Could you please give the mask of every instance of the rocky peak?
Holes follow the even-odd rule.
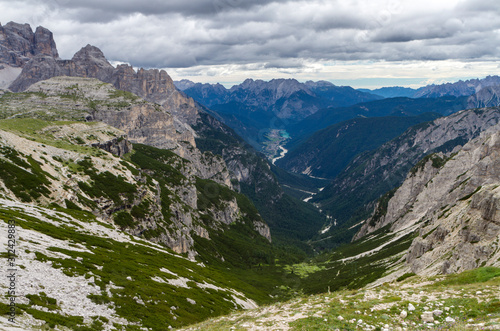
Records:
[[[51,31],[43,27],[39,26],[36,29],[34,36],[35,55],[43,54],[44,55],[51,56],[55,58],[59,58],[59,56],[54,39],[53,40],[53,35]]]
[[[310,80],[311,81],[306,81],[304,84],[308,87],[313,89],[315,88],[330,87],[335,86],[333,83],[326,81],[323,80],[315,82]]]
[[[0,25],[0,62],[15,67],[23,67],[29,60],[38,55],[43,55],[58,58],[58,54],[52,33],[48,30],[42,27],[38,27],[34,33],[29,24],[21,24],[10,22],[3,26]]]
[[[418,98],[422,97],[429,98],[444,96],[454,96],[458,97],[463,96],[469,96],[474,94],[486,87],[500,85],[500,76],[488,76],[483,79],[474,79],[463,81],[461,80],[457,82],[453,83],[447,83],[439,85],[431,85],[421,88],[415,93],[413,97]]]
[[[72,60],[76,63],[81,63],[83,64],[88,62],[92,62],[97,63],[101,65],[101,67],[112,67],[112,65],[108,62],[103,53],[98,47],[88,44],[81,49],[73,56]]]
[[[174,81],[175,86],[180,90],[183,91],[196,85],[197,84],[191,81],[186,79],[183,79],[179,81]]]
[[[267,90],[271,93],[271,97],[273,101],[277,100],[284,97],[288,97],[292,94],[298,91],[305,91],[309,94],[312,94],[307,87],[303,84],[294,79],[273,79],[268,82],[261,80],[246,79],[242,84],[235,86],[231,87],[231,92],[241,90],[246,90],[250,91],[250,94],[261,94],[262,91]]]

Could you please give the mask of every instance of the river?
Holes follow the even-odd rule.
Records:
[[[288,150],[281,146],[279,146],[279,149],[281,149],[280,155],[272,159],[272,164],[274,165],[276,161],[284,157],[288,151]]]

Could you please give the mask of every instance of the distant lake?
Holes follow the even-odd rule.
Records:
[[[281,130],[280,133],[281,137],[288,139],[290,138],[290,137],[289,133],[285,130]]]

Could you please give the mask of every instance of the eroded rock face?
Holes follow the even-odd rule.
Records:
[[[469,97],[467,101],[469,109],[470,108],[493,107],[500,106],[500,85],[485,87],[475,94]]]
[[[437,166],[430,157],[425,164],[409,175],[403,184],[389,201],[386,214],[378,219],[375,225],[365,224],[358,236],[365,235],[385,225],[390,225],[391,231],[396,232],[416,226],[418,235],[413,241],[406,255],[406,263],[414,273],[425,274],[455,273],[485,265],[499,265],[500,215],[500,126],[496,125],[485,131],[477,138],[469,142],[457,153],[446,159],[443,165]]]
[[[0,62],[15,67],[21,67],[34,57],[38,55],[44,55],[58,58],[58,54],[55,42],[53,38],[53,34],[48,30],[42,27],[38,27],[34,33],[29,24],[20,24],[9,22],[4,26],[0,25]]]
[[[132,145],[129,140],[124,137],[120,137],[104,142],[100,142],[92,144],[92,147],[96,147],[104,150],[111,153],[112,154],[120,157],[132,151]]]

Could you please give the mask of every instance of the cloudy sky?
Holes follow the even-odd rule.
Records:
[[[500,2],[495,0],[280,0],[81,0],[0,0],[0,23],[11,21],[31,24],[33,28],[41,25],[53,31],[61,58],[71,58],[74,53],[88,43],[101,48],[109,60],[131,63],[134,67],[165,68],[174,79],[188,79],[201,82],[219,82],[228,86],[239,83],[248,77],[268,80],[274,78],[295,78],[299,80],[327,80],[339,85],[350,85],[356,87],[373,87],[398,85],[415,87],[428,84],[483,77],[500,73]]]

